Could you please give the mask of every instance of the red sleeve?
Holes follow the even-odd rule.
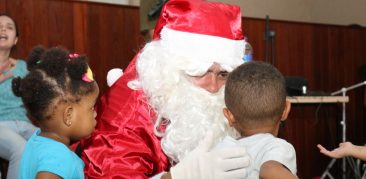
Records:
[[[148,178],[163,171],[166,171],[169,166],[169,162],[162,150],[160,144],[160,139],[155,136],[153,132],[153,123],[155,115],[146,100],[141,90],[132,90],[127,87],[127,82],[136,77],[135,65],[134,60],[126,70],[122,77],[116,82],[102,98],[97,108],[97,126],[95,131],[90,138],[81,142],[83,150],[82,157],[85,163],[85,174],[86,178],[131,178],[135,179],[142,178]]]

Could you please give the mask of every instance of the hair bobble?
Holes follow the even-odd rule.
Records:
[[[73,54],[69,54],[69,57],[68,62],[72,61],[71,60],[79,57],[79,54],[75,53]]]
[[[80,55],[75,53],[73,54],[69,54],[69,58],[74,59],[74,58],[78,58],[79,56]]]
[[[89,83],[94,81],[93,74],[89,66],[88,67],[87,71],[84,75],[83,73],[82,80]]]

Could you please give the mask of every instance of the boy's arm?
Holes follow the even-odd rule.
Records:
[[[298,177],[290,172],[290,170],[288,169],[280,163],[276,161],[271,160],[264,163],[263,164],[260,169],[259,178],[262,179],[297,179]]]

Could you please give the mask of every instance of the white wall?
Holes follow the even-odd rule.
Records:
[[[301,22],[310,22],[326,24],[346,25],[353,24],[359,24],[366,27],[366,0],[209,0],[212,1],[218,1],[241,6],[243,17],[252,17],[264,19],[266,15],[269,15],[271,19],[292,21]],[[87,1],[116,4],[137,6],[145,0],[80,0],[83,1]]]

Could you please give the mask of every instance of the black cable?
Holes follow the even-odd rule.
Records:
[[[269,17],[270,16],[266,15],[265,26],[264,38],[265,42],[265,62],[269,63],[270,61],[269,57],[270,49],[270,32],[269,21]]]
[[[276,50],[275,45],[275,32],[271,31],[270,32],[270,37],[272,44],[271,52],[272,60],[272,65],[275,66],[275,54]]]

